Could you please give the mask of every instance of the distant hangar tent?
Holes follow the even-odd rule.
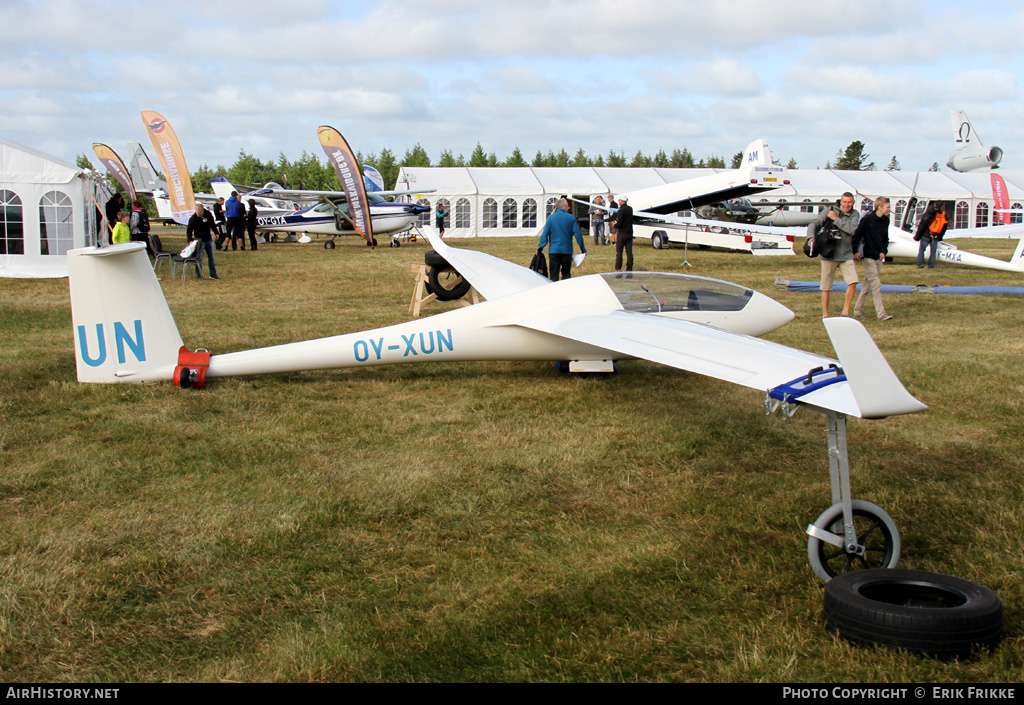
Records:
[[[22,145],[0,138],[0,276],[28,278],[39,277],[64,277],[68,275],[66,256],[68,250],[96,244],[99,222],[94,200],[102,205],[110,193],[106,180],[94,172],[87,171]]]
[[[434,189],[434,193],[426,194],[417,201],[432,208],[420,218],[420,226],[433,226],[435,209],[440,201],[448,213],[446,237],[537,236],[559,196],[567,195],[586,200],[694,178],[728,170],[705,168],[512,167],[401,167],[396,185],[397,189]],[[858,207],[865,212],[873,208],[872,199],[883,194],[892,200],[894,221],[899,219],[914,194],[918,199],[918,217],[929,199],[949,201],[955,218],[950,227],[979,229],[979,236],[998,237],[997,230],[984,230],[996,224],[990,177],[988,173],[855,171],[798,169],[787,172],[792,185],[752,198],[753,203],[786,201],[788,210],[817,211],[821,202],[835,202],[846,190],[855,194]],[[997,171],[1005,180],[1012,208],[1021,209],[1024,202],[1024,170],[1001,169]],[[573,203],[573,212],[585,226],[588,208]],[[1021,222],[1022,215],[1013,215],[1013,222]]]

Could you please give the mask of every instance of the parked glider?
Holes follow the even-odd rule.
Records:
[[[969,229],[947,229],[943,240],[938,243],[936,251],[936,259],[956,264],[1014,272],[1024,272],[1024,224],[1014,224],[985,229],[990,236],[1011,238],[1016,236],[1020,239],[1009,261],[1004,261],[959,249],[945,240],[961,237],[977,237],[979,228]],[[905,209],[902,222],[889,226],[888,258],[917,258],[920,242],[913,240],[913,215],[917,209],[917,200],[912,198]]]
[[[917,412],[927,408],[904,388],[862,325],[851,318],[831,318],[824,321],[839,361],[751,337],[776,329],[793,318],[792,312],[769,297],[736,284],[681,274],[649,273],[597,274],[552,282],[523,267],[480,252],[454,248],[435,236],[428,235],[433,248],[488,299],[483,303],[379,329],[225,354],[191,352],[184,346],[173,317],[141,243],[71,250],[68,258],[78,381],[100,383],[173,381],[181,387],[203,387],[207,378],[420,362],[512,360],[568,360],[570,370],[586,372],[612,371],[615,360],[644,359],[767,392],[764,407],[790,416],[802,405],[827,415],[829,458],[834,505],[808,528],[811,567],[824,579],[858,567],[895,567],[900,551],[899,534],[890,516],[877,506],[850,498],[845,417],[876,418]]]
[[[750,207],[749,219],[742,217],[738,210],[748,211],[746,206],[740,207],[749,196],[788,185],[785,168],[773,164],[769,147],[764,140],[755,140],[744,150],[745,162],[740,168],[705,176],[625,193],[634,212],[634,235],[639,238],[650,238],[654,247],[660,249],[673,242],[738,249],[759,254],[793,254],[793,231],[769,226],[754,226],[756,208]],[[737,224],[733,225],[712,219],[715,207],[724,203],[737,204],[737,212],[730,212]],[[614,211],[614,207],[605,207],[588,204],[599,209]],[[678,215],[685,211],[695,212],[697,216]]]

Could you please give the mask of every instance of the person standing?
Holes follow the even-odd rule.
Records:
[[[620,272],[623,262],[623,249],[626,253],[626,271],[630,273],[633,269],[633,209],[628,204],[628,196],[620,195],[618,199],[619,208],[615,216],[616,237],[615,242],[616,249],[615,270]]]
[[[111,234],[111,244],[118,244],[127,243],[131,241],[130,231],[128,223],[130,218],[127,213],[122,210],[115,215],[116,223]]]
[[[145,211],[140,200],[137,199],[132,201],[132,211],[129,222],[131,241],[137,241],[146,243],[147,252],[152,257],[156,257],[149,240],[150,224],[148,216]]]
[[[227,223],[228,238],[229,238],[232,250],[236,250],[238,246],[238,241],[241,241],[243,251],[245,242],[244,223],[244,207],[241,201],[239,200],[237,191],[232,191],[230,198],[225,202],[225,211]]]
[[[440,199],[438,202],[435,215],[436,219],[436,226],[440,237],[443,238],[445,231],[445,220],[448,216],[447,208],[443,199]]]
[[[594,206],[591,207],[589,212],[590,218],[590,226],[595,246],[607,244],[604,233],[604,222],[605,212],[603,208],[603,198],[599,195],[594,198],[593,202]]]
[[[226,219],[224,211],[224,203],[225,199],[222,197],[218,197],[217,201],[214,205],[213,211],[217,227],[217,232],[216,249],[219,251],[223,247],[226,252],[227,246],[223,244],[227,238],[227,232]]]
[[[886,321],[892,319],[892,315],[886,312],[882,299],[880,273],[887,254],[891,206],[888,197],[880,196],[874,200],[875,211],[862,217],[853,235],[852,248],[855,253],[854,258],[863,262],[865,271],[865,282],[856,301],[854,308],[854,317],[862,317],[867,294],[871,293],[876,314],[879,320]]]
[[[568,211],[569,207],[568,200],[563,197],[556,201],[555,210],[546,220],[538,247],[536,252],[541,253],[550,240],[549,253],[549,276],[552,281],[557,281],[570,278],[573,252],[573,238],[579,245],[582,254],[586,254],[584,240],[577,220]]]
[[[195,239],[199,241],[199,247],[205,250],[208,257],[210,278],[216,280],[220,279],[216,272],[214,254],[214,244],[213,235],[216,231],[216,224],[212,215],[202,204],[196,204],[195,213],[190,217],[187,227],[187,241]],[[201,262],[202,252],[198,257],[200,264],[196,265],[197,278],[202,280]]]
[[[115,192],[113,196],[105,203],[105,214],[108,226],[108,239],[113,245],[112,233],[115,226],[119,221],[118,214],[123,208],[124,203],[123,196],[119,193]]]
[[[852,245],[853,237],[860,220],[860,213],[854,209],[854,195],[847,191],[841,196],[839,211],[832,207],[818,215],[807,227],[808,236],[814,237],[818,229],[830,219],[840,236],[835,242],[835,250],[831,258],[821,257],[821,278],[820,283],[823,317],[829,317],[830,295],[837,269],[841,273],[847,285],[842,315],[849,316],[858,281]]]
[[[254,199],[249,199],[248,203],[249,207],[246,214],[246,224],[250,242],[251,251],[257,251],[257,244],[256,231],[258,212]]]
[[[928,258],[928,268],[934,268],[938,244],[942,239],[948,226],[943,203],[939,200],[929,204],[928,208],[917,227],[915,238],[920,242],[917,260],[917,268],[924,268],[925,259],[924,254],[926,248],[930,250]]]

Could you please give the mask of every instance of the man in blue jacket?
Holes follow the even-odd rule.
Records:
[[[230,198],[225,203],[224,209],[227,220],[227,230],[232,250],[237,249],[237,242],[241,239],[241,248],[244,252],[245,246],[244,218],[245,212],[244,207],[239,199],[236,191],[232,191]]]
[[[552,281],[570,278],[573,252],[573,237],[577,241],[580,247],[581,253],[586,254],[583,237],[576,218],[568,212],[569,205],[566,198],[559,198],[555,205],[555,211],[548,217],[542,232],[537,252],[541,253],[550,240],[549,255],[549,275]]]

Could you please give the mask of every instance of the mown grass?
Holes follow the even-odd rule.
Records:
[[[904,534],[904,566],[951,573],[987,584],[1003,599],[1007,635],[997,652],[952,665],[892,651],[850,648],[821,625],[822,586],[807,566],[804,527],[830,504],[823,418],[805,411],[788,421],[763,415],[760,394],[644,362],[622,363],[618,374],[601,379],[559,375],[550,364],[518,362],[437,364],[215,380],[205,391],[76,383],[66,280],[0,280],[0,679],[8,681],[967,681],[1018,681],[1023,670],[1021,538],[1024,533],[1022,477],[1022,303],[1018,297],[885,295],[893,321],[866,323],[903,382],[932,409],[920,415],[848,425],[855,495],[888,509]],[[349,239],[331,253],[314,245],[278,244],[217,257],[222,282],[162,282],[186,344],[220,353],[403,322],[413,286],[407,263],[422,260],[425,243],[372,252]],[[687,271],[739,282],[775,296],[798,315],[771,339],[824,354],[833,354],[819,319],[819,295],[776,291],[773,279],[816,279],[816,261],[693,250]],[[1022,284],[1020,275],[945,265],[930,272],[897,262],[882,274],[886,283]],[[532,239],[479,239],[455,243],[525,263],[532,254]],[[637,243],[637,268],[681,272],[682,250],[657,251]],[[612,248],[593,248],[581,274],[611,269]],[[968,248],[1006,259],[1013,243],[976,240]],[[180,247],[180,232],[170,232],[165,247]],[[432,303],[429,314],[455,306]]]

